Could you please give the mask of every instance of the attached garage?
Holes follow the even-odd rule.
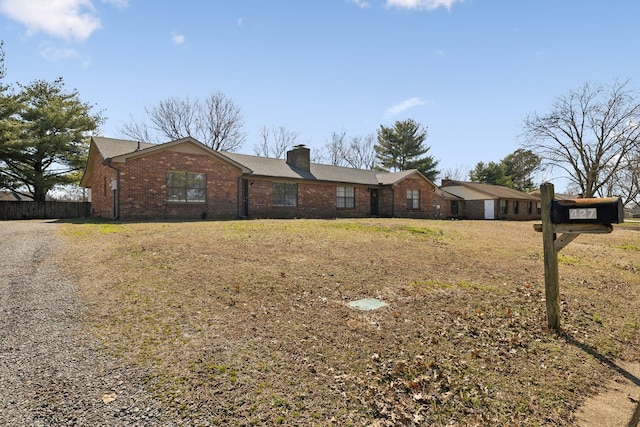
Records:
[[[464,200],[464,219],[507,220],[531,220],[540,219],[539,204],[541,200],[537,196],[506,187],[481,183],[448,180],[444,180],[440,188]]]

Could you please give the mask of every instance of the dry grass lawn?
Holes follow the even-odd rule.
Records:
[[[560,253],[562,334],[546,331],[541,233],[534,232],[532,222],[438,221],[390,219],[351,220],[270,220],[211,222],[141,223],[68,223],[62,227],[70,248],[63,261],[79,278],[88,309],[87,329],[104,341],[106,349],[149,373],[145,379],[171,410],[180,411],[194,424],[247,425],[571,425],[576,407],[613,373],[606,360],[639,360],[640,341],[640,224],[623,224],[608,235],[581,235]],[[368,313],[350,308],[346,303],[363,298],[379,298],[390,306]]]

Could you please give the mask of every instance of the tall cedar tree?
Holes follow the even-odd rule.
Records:
[[[8,104],[11,114],[0,118],[0,186],[13,190],[20,194],[30,196],[36,201],[45,201],[48,191],[57,185],[63,185],[76,182],[79,176],[78,171],[85,166],[89,144],[88,137],[90,132],[96,131],[103,120],[101,114],[91,114],[91,106],[80,101],[78,91],[65,92],[62,77],[52,82],[37,80],[26,86],[20,85],[18,94],[1,94],[0,101],[3,106]]]
[[[423,146],[427,136],[427,130],[410,118],[404,121],[397,121],[393,127],[380,126],[377,134],[378,142],[374,147],[376,154],[383,168],[399,171],[411,169],[416,169],[433,182],[440,172],[435,169],[438,163],[432,156],[422,156],[429,151],[430,147]]]
[[[513,187],[513,183],[510,176],[506,174],[504,165],[501,163],[490,162],[486,164],[483,162],[479,162],[469,175],[471,181],[476,182],[509,187]]]
[[[512,187],[521,191],[528,191],[533,190],[536,186],[533,181],[533,176],[537,171],[541,170],[541,157],[530,150],[526,150],[521,148],[506,156],[501,162],[505,170],[505,174],[510,178],[513,184]]]
[[[471,182],[477,182],[510,187],[522,191],[531,191],[534,187],[533,178],[533,174],[541,168],[541,158],[530,150],[519,149],[508,155],[498,163],[492,162],[487,163],[481,162],[477,163],[475,168],[469,174]]]

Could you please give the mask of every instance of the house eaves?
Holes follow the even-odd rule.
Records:
[[[239,169],[244,173],[250,173],[251,171],[243,165],[238,163],[221,152],[214,150],[192,138],[188,137],[162,144],[149,144],[146,148],[134,149],[133,151],[109,158],[105,158],[105,162],[114,163],[124,163],[128,160],[146,156],[159,151],[180,151],[180,147],[188,146],[203,154],[207,154],[231,164]],[[137,142],[129,141],[131,142],[137,146]]]
[[[539,200],[539,198],[527,193],[507,187],[482,183],[455,181],[449,181],[440,187],[448,192],[468,200],[497,199]]]
[[[578,195],[574,195],[558,193],[554,193],[554,200],[568,200],[580,198],[580,196]],[[529,192],[528,194],[534,197],[539,200],[541,199],[541,194],[539,189]]]
[[[434,191],[435,195],[443,199],[454,200],[464,200],[463,198],[444,190],[441,188],[436,187]]]
[[[432,182],[416,169],[410,169],[405,171],[393,172],[377,172],[377,179],[380,185],[395,185],[401,181],[406,179],[411,176],[415,175],[425,180],[431,184],[435,188],[436,186]]]
[[[91,188],[91,183],[93,172],[93,165],[99,155],[103,160],[129,153],[139,148],[148,148],[157,144],[153,144],[112,138],[111,138],[94,136],[91,139],[88,157],[87,165],[80,183],[80,187]]]
[[[124,163],[128,160],[148,155],[163,150],[171,150],[180,151],[180,146],[189,146],[192,151],[210,155],[220,159],[238,168],[244,173],[251,172],[247,168],[222,154],[206,146],[193,138],[185,138],[162,144],[155,144],[136,141],[118,139],[101,137],[92,137],[87,164],[90,166],[85,171],[81,180],[80,185],[87,188],[90,188],[93,171],[91,167],[99,154],[101,156],[103,164],[113,164]]]
[[[112,158],[127,154],[139,150],[145,149],[156,146],[160,144],[155,144],[135,141],[101,137],[92,137],[92,141],[103,159]]]

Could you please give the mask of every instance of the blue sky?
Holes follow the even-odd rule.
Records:
[[[523,119],[527,114],[548,112],[555,98],[589,81],[608,84],[617,79],[631,79],[631,89],[640,86],[640,57],[638,53],[640,1],[528,0],[225,0],[170,2],[143,0],[0,0],[0,38],[5,44],[6,83],[63,77],[68,88],[78,90],[82,99],[95,105],[108,119],[101,132],[104,136],[119,137],[119,128],[132,117],[144,120],[144,108],[170,96],[202,99],[219,90],[241,107],[248,139],[241,152],[253,155],[262,127],[285,127],[299,134],[299,141],[318,151],[330,138],[332,132],[345,131],[349,136],[375,134],[379,126],[410,118],[429,128],[426,143],[443,170],[472,168],[478,161],[497,161],[518,148]]]

